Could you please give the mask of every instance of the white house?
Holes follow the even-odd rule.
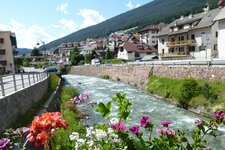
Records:
[[[218,34],[217,32],[218,38],[218,58],[223,59],[225,59],[225,8],[223,8],[219,14],[218,14],[214,20],[217,21],[218,21]]]
[[[154,54],[154,56],[157,52],[157,50],[152,46],[150,46],[143,44],[138,43],[138,44],[127,41],[127,42],[124,43],[119,49],[117,57],[118,59],[133,60],[137,60],[142,58],[147,55]]]
[[[139,31],[139,32],[141,35],[140,40],[142,43],[154,46],[158,45],[157,44],[157,39],[156,35],[157,36],[159,31],[164,27],[167,25],[163,23],[159,23],[161,24],[154,25],[150,25]]]
[[[202,59],[209,59],[218,57],[217,42],[217,38],[218,22],[213,20],[222,9],[218,9],[209,10],[209,7],[206,8],[204,8],[204,12],[184,17],[185,16],[181,16],[181,18],[174,21],[165,27],[161,30],[158,36],[158,53],[162,59],[185,59],[189,58]]]

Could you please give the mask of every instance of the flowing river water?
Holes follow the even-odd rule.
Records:
[[[127,129],[134,125],[139,125],[140,120],[143,115],[148,115],[151,122],[153,122],[156,126],[156,128],[161,128],[160,122],[164,121],[168,121],[172,122],[171,128],[176,129],[181,129],[186,131],[189,136],[195,127],[195,121],[201,119],[205,119],[200,116],[188,111],[169,104],[150,95],[129,85],[124,83],[107,80],[92,77],[73,75],[64,75],[63,78],[65,79],[66,83],[75,87],[80,90],[81,93],[90,92],[91,94],[90,103],[97,103],[101,102],[105,103],[112,100],[112,99],[118,92],[127,94],[127,99],[131,100],[132,106],[131,119],[126,122]],[[217,138],[211,137],[206,136],[210,142],[210,148],[217,150],[225,150],[225,128],[220,128]],[[93,111],[91,116],[95,123],[100,123],[104,122],[104,121],[99,113]],[[113,118],[117,116],[116,106],[112,105],[113,113],[109,116]]]

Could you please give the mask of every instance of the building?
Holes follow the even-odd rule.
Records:
[[[225,59],[225,8],[223,8],[219,14],[218,14],[214,20],[214,21],[218,21],[218,34],[217,32],[218,38],[218,58],[221,59]]]
[[[209,59],[218,57],[217,42],[217,38],[218,22],[214,21],[214,17],[222,10],[217,8],[218,9],[209,10],[209,7],[203,9],[204,12],[184,17],[182,15],[180,19],[177,19],[165,27],[161,30],[158,36],[158,54],[161,56],[162,60],[175,59],[185,59],[189,58],[200,59]]]
[[[8,72],[10,73],[14,73],[15,71],[14,60],[13,56],[13,52],[17,47],[16,38],[15,33],[13,33],[9,31],[0,31],[0,73]]]
[[[119,49],[117,58],[119,59],[132,60],[137,60],[141,59],[145,56],[148,55],[157,54],[157,50],[152,46],[146,45],[147,44],[136,43],[130,42],[128,41],[124,43]]]
[[[141,35],[140,40],[142,43],[150,45],[155,46],[157,45],[157,41],[158,41],[156,36],[157,36],[159,31],[164,27],[167,25],[163,23],[161,23],[157,25],[150,25],[139,31],[139,32]]]

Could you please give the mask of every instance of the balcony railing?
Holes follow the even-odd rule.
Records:
[[[166,46],[167,44],[167,48],[168,47],[183,46],[188,45],[195,45],[196,43],[196,41],[194,40],[184,40],[180,41],[168,42],[167,42]]]
[[[165,54],[159,53],[158,55],[162,57],[167,57],[172,56],[170,57],[177,56],[189,56],[190,55],[189,52],[172,52],[174,53],[171,52],[169,53],[163,53]]]

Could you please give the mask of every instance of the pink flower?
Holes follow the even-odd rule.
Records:
[[[195,125],[198,126],[199,126],[203,123],[201,121],[197,120],[196,122],[195,120]]]
[[[141,127],[145,127],[149,124],[149,120],[148,116],[143,116],[140,122]]]
[[[214,112],[213,116],[214,114],[214,118],[215,116],[217,119],[222,118],[223,118],[225,114],[224,111],[220,111],[218,112]]]
[[[123,122],[120,122],[120,125],[119,124],[119,123],[112,124],[111,127],[112,129],[117,130],[118,130],[118,126],[119,126],[121,127],[119,127],[120,131],[125,131],[126,129],[126,128]]]
[[[10,139],[6,138],[2,139],[0,141],[0,149],[2,150],[6,150],[7,149],[7,145],[10,141]]]
[[[165,126],[163,127],[168,127],[168,125],[172,124],[172,122],[164,121],[160,123],[162,124],[161,125]]]
[[[175,131],[172,129],[167,129],[167,131],[166,131],[168,135],[173,135],[174,136],[175,135]]]
[[[90,97],[90,93],[88,92],[85,94],[87,99],[91,98]]]
[[[82,96],[82,94],[79,95],[79,100],[82,101],[84,100]]]
[[[175,131],[172,129],[168,129],[167,127],[163,127],[165,128],[155,130],[162,135],[164,136],[167,135],[175,135]]]
[[[133,134],[138,135],[139,133],[139,126],[133,126],[133,127],[129,129]]]

